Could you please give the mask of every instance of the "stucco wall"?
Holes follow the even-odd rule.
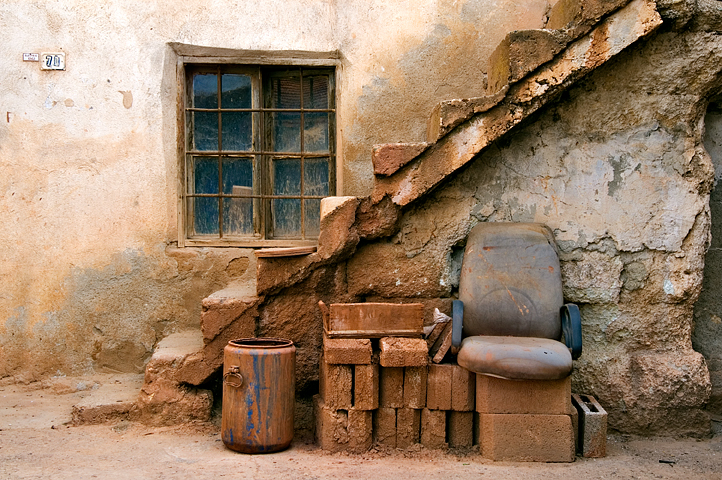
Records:
[[[169,43],[251,50],[340,51],[341,63],[338,123],[343,194],[366,195],[372,186],[370,154],[373,143],[423,140],[429,111],[438,100],[482,94],[487,56],[509,30],[542,26],[547,1],[524,2],[480,0],[462,2],[304,1],[254,2],[86,1],[0,1],[0,103],[3,107],[0,124],[0,240],[5,245],[0,258],[0,376],[27,381],[44,375],[80,373],[96,369],[140,371],[155,342],[169,332],[198,324],[201,298],[233,281],[253,285],[254,260],[248,249],[168,249],[176,237],[177,169],[175,69]],[[61,50],[67,54],[67,71],[41,72],[37,63],[22,62],[22,54]]]

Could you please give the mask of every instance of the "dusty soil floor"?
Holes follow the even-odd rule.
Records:
[[[612,436],[608,437],[608,457],[601,459],[578,458],[573,464],[495,463],[484,460],[476,452],[450,453],[419,448],[412,451],[373,451],[363,455],[327,454],[310,444],[298,440],[288,451],[263,455],[244,455],[227,450],[221,442],[218,424],[210,423],[168,428],[153,428],[125,421],[93,426],[69,426],[72,405],[88,395],[91,389],[84,390],[71,389],[45,384],[0,386],[0,479],[50,478],[55,479],[172,479],[176,478],[213,479],[221,477],[244,479],[449,479],[473,479],[561,478],[596,479],[609,478],[632,479],[722,479],[722,435],[703,440]]]

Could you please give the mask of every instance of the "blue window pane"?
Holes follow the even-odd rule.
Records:
[[[304,195],[313,196],[325,196],[329,195],[329,158],[307,158],[304,163]]]
[[[193,193],[208,194],[219,194],[218,159],[214,157],[194,157],[194,164],[193,174],[194,182],[194,188]]]
[[[195,150],[202,151],[214,151],[218,150],[218,114],[215,112],[193,112],[193,146]]]
[[[300,76],[288,76],[290,77],[275,78],[271,80],[271,103],[274,108],[282,108],[297,109],[301,107],[300,98]]]
[[[253,212],[253,198],[225,198],[223,204],[223,216],[224,234],[231,235],[250,235],[254,234]],[[250,195],[252,191],[251,187],[233,187],[233,194]]]
[[[305,236],[311,238],[318,237],[320,230],[320,207],[321,199],[309,199],[304,201],[305,213],[305,220],[306,224],[305,229]]]
[[[273,226],[274,237],[297,237],[301,235],[301,199],[274,199],[272,202]]]
[[[321,153],[329,152],[329,122],[327,113],[304,113],[304,148],[306,152]]]
[[[301,113],[275,113],[273,116],[273,138],[274,142],[273,149],[278,152],[301,152],[300,132],[301,128]]]
[[[194,214],[194,228],[195,234],[202,235],[206,235],[210,234],[219,235],[218,206],[218,198],[210,197],[197,197],[188,199],[192,206],[192,210]]]
[[[328,75],[324,75],[322,76],[304,76],[303,101],[305,109],[327,109],[329,105],[328,99],[329,91]]]
[[[234,187],[251,187],[249,195],[252,194],[253,180],[253,161],[249,158],[240,158],[224,157],[222,161],[223,175],[223,194],[233,194]]]
[[[221,107],[226,109],[231,108],[251,108],[251,77],[247,75],[233,74],[223,74],[221,78],[222,87],[221,88]]]
[[[198,74],[193,76],[193,107],[198,108],[218,108],[217,89],[217,76],[214,74]]]
[[[300,180],[301,178],[301,166],[300,159],[275,159],[273,162],[273,195],[301,195],[301,190]],[[299,204],[299,216],[300,214],[300,202]]]
[[[249,112],[224,112],[222,115],[222,150],[229,151],[250,151],[252,148],[252,114]]]

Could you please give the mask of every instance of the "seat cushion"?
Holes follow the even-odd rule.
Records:
[[[568,349],[563,343],[553,340],[542,338],[499,336],[473,336],[465,338],[461,344],[457,359],[459,365],[475,373],[491,375],[508,379],[549,380],[561,379],[567,377],[572,371],[572,357]]]

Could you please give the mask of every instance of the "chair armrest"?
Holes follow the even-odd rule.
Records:
[[[452,303],[452,347],[457,348],[459,347],[462,341],[463,320],[463,316],[464,306],[463,302],[459,300],[454,300]]]
[[[582,341],[581,318],[580,312],[578,306],[574,304],[566,304],[561,307],[560,313],[562,325],[562,329],[566,346],[569,348],[573,359],[577,359],[581,356],[582,350]]]

